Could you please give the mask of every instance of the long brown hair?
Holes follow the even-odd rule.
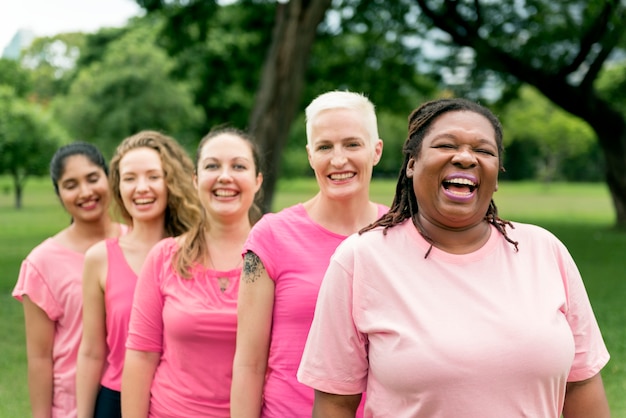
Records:
[[[208,244],[206,240],[205,233],[210,227],[208,219],[205,210],[202,210],[201,218],[196,224],[192,226],[181,245],[177,253],[174,267],[176,271],[181,277],[187,278],[191,277],[190,270],[195,263],[201,260],[208,252]],[[203,147],[214,138],[223,134],[229,134],[243,139],[249,146],[251,150],[255,167],[255,175],[261,174],[261,154],[258,146],[249,134],[241,130],[231,127],[222,127],[213,130],[203,137],[197,147],[195,161],[195,172],[197,173],[200,158]],[[253,203],[248,213],[250,224],[253,225],[261,218],[262,212],[258,203],[259,202],[261,189],[256,195]]]
[[[144,147],[155,150],[160,157],[164,173],[167,190],[167,204],[165,214],[164,226],[166,237],[177,236],[187,231],[199,222],[201,215],[200,203],[191,180],[194,170],[193,164],[187,153],[175,139],[155,131],[145,130],[123,140],[118,146],[110,164],[109,182],[119,212],[128,223],[132,225],[132,218],[123,203],[120,191],[120,175],[119,168],[120,162],[124,155],[131,150]]]

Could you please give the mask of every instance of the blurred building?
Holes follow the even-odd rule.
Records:
[[[2,53],[2,58],[18,59],[21,51],[29,46],[35,38],[34,32],[28,29],[19,29],[9,43],[4,49]]]

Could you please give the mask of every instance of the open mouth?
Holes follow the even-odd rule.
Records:
[[[154,203],[155,199],[150,199],[144,198],[142,199],[135,199],[134,202],[137,205],[145,205],[149,204]]]
[[[230,190],[218,189],[220,190],[216,190],[213,192],[215,196],[220,197],[232,197],[236,195],[237,193],[236,191]]]
[[[459,195],[468,195],[474,192],[477,188],[477,184],[472,181],[468,179],[462,178],[453,178],[455,179],[444,180],[442,184],[445,190],[449,191],[451,193]]]
[[[332,180],[338,181],[345,180],[351,178],[355,176],[355,173],[351,172],[349,173],[334,173],[329,175],[329,178]]]

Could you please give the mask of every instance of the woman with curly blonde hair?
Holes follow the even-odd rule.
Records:
[[[79,351],[77,371],[77,401],[79,418],[104,417],[121,417],[121,382],[129,320],[134,292],[138,275],[150,250],[160,239],[181,235],[199,222],[201,217],[199,202],[194,192],[191,177],[193,173],[193,163],[184,150],[174,139],[154,131],[142,131],[124,140],[118,147],[110,165],[109,183],[119,211],[131,228],[128,234],[120,238],[108,239],[97,244],[86,253],[83,278],[83,335]]]

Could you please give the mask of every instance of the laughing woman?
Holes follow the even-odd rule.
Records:
[[[193,172],[193,163],[184,150],[174,139],[153,131],[143,131],[124,140],[119,146],[111,162],[110,173],[110,184],[119,210],[131,229],[124,237],[108,239],[95,245],[86,253],[83,278],[83,335],[78,356],[77,373],[77,390],[78,418],[121,418],[120,394],[122,373],[131,307],[137,276],[150,249],[161,239],[182,234],[199,221],[200,213],[198,201],[194,197],[193,188],[190,179]]]

